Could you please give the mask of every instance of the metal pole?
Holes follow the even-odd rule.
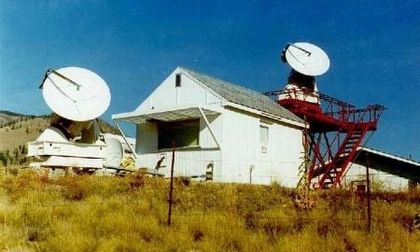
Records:
[[[370,166],[369,161],[368,155],[366,152],[366,172],[367,190],[367,210],[368,220],[367,218],[368,224],[368,230],[370,233],[371,229],[371,195],[370,184],[369,167]]]
[[[81,85],[69,78],[56,71],[53,69],[47,69],[47,70],[44,77],[42,82],[40,86],[39,85],[40,90],[42,88],[45,81],[49,76],[49,73],[53,73],[60,77],[61,78],[67,81],[78,88],[76,89],[79,90],[81,86]]]
[[[175,142],[173,142],[172,145],[172,159],[171,166],[170,185],[169,191],[168,208],[168,218],[167,222],[168,226],[170,226],[172,222],[172,213],[173,195],[173,178],[174,172],[175,154]]]
[[[249,168],[249,183],[252,184],[252,174],[254,167],[252,164]]]
[[[136,152],[130,144],[126,136],[123,131],[120,127],[116,120],[113,120],[114,125],[115,125],[123,138],[128,147],[132,153],[135,157],[137,160],[138,158],[138,156]]]

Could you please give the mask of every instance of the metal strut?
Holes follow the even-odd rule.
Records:
[[[384,106],[378,104],[370,105],[365,108],[359,109],[348,103],[320,93],[316,93],[320,100],[319,104],[308,102],[298,99],[299,95],[294,94],[295,90],[287,90],[283,91],[275,91],[264,93],[269,96],[275,96],[278,103],[300,117],[309,123],[309,130],[304,132],[306,139],[310,139],[309,146],[304,148],[308,150],[308,154],[310,161],[310,166],[308,170],[308,180],[312,187],[325,189],[335,187],[339,187],[343,178],[355,157],[359,147],[363,145],[363,141],[368,131],[375,131],[380,117],[385,108]],[[309,91],[301,90],[298,92],[304,92],[303,96],[310,95]]]

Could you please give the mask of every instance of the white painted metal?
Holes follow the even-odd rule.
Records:
[[[37,163],[38,166],[49,167],[69,167],[92,168],[103,168],[105,167],[117,169],[121,168],[121,163],[124,157],[124,152],[130,152],[130,149],[127,144],[131,147],[135,145],[135,140],[131,138],[127,138],[127,143],[125,143],[121,136],[112,134],[106,134],[102,135],[101,139],[92,144],[80,143],[68,140],[61,131],[54,127],[49,127],[39,136],[37,140],[28,143],[28,157],[35,156],[41,161]]]
[[[67,67],[52,71],[46,72],[46,77],[42,85],[42,89],[44,99],[49,107],[60,116],[73,121],[87,121],[97,118],[105,112],[109,106],[111,98],[110,91],[107,85],[103,79],[92,71],[83,68],[75,67]]]
[[[180,105],[173,107],[166,107],[158,109],[148,109],[126,113],[118,114],[113,116],[114,121],[122,118],[127,121],[135,123],[143,123],[149,120],[155,120],[167,122],[174,121],[185,120],[202,117],[201,111],[206,115],[213,115],[221,113],[216,108],[208,106],[202,107],[199,105],[188,104],[186,105]]]
[[[250,177],[250,167],[253,166],[252,175],[252,183],[268,184],[276,182],[286,186],[295,186],[298,178],[298,167],[301,161],[300,159],[303,152],[303,147],[301,143],[301,130],[297,128],[288,127],[273,120],[264,119],[262,123],[261,117],[259,117],[231,110],[226,110],[223,117],[223,137],[224,143],[223,154],[223,169],[222,173],[223,181],[248,182]],[[268,128],[268,144],[263,146],[260,142],[259,126],[262,124]],[[262,147],[266,147],[264,153]]]
[[[103,135],[105,139],[110,138],[114,138],[120,141],[121,144],[124,151],[124,152],[133,153],[133,154],[135,153],[135,149],[136,143],[135,138],[129,137],[125,137],[118,135],[109,133],[105,133],[101,135]]]
[[[223,100],[212,91],[200,85],[180,68],[178,68],[170,75],[153,91],[151,95],[144,100],[135,111],[143,111],[151,109],[157,110],[162,109],[166,109],[172,107],[176,107],[180,105],[190,105],[199,106],[205,108],[206,106],[219,108]],[[180,73],[182,74],[181,83],[181,87],[175,87],[175,76]],[[178,100],[176,97],[178,92]]]
[[[125,143],[126,144],[122,146],[127,146],[125,147],[129,149],[129,151],[135,156],[136,160],[138,157],[134,149],[136,147],[134,146],[133,148],[133,143],[132,139],[130,142],[129,138],[126,137],[123,131],[120,127],[116,121],[113,121],[114,124],[122,135],[120,139],[119,139],[121,143]],[[134,142],[135,144],[135,141]]]
[[[103,168],[103,159],[99,158],[88,158],[76,157],[56,156],[51,156],[46,159],[46,161],[38,163],[40,167],[55,167],[60,168],[58,167],[79,168],[94,168],[98,169]],[[35,166],[32,163],[31,166]]]
[[[177,150],[175,159],[176,159],[174,172],[176,176],[196,176],[205,175],[206,169],[210,164],[213,164],[214,170],[214,181],[223,181],[220,172],[222,163],[220,150],[205,150],[205,151],[198,149],[186,149],[184,150]],[[172,154],[171,150],[161,150],[161,151],[154,153],[141,154],[136,166],[139,167],[147,168],[152,172],[155,168],[157,163],[163,156],[164,159],[158,172],[168,177],[170,174],[170,167],[172,159]]]
[[[207,122],[202,115],[193,115],[200,119],[200,125],[199,146],[194,148],[179,148],[176,153],[175,171],[176,175],[193,176],[204,174],[208,165],[213,163],[214,169],[213,177],[215,181],[249,183],[250,177],[250,167],[252,167],[252,183],[270,184],[274,181],[286,186],[295,186],[298,179],[298,168],[303,151],[301,125],[300,123],[266,114],[251,108],[229,103],[218,96],[178,68],[158,86],[156,90],[133,112],[113,115],[113,119],[125,120],[137,123],[137,141],[136,151],[138,155],[137,166],[154,169],[158,161],[163,157],[162,168],[159,172],[168,175],[171,155],[171,149],[158,149],[158,132],[157,125],[152,121],[144,120],[147,115],[152,115],[152,110],[157,114],[162,112],[175,113],[182,108],[193,107],[203,109]],[[259,132],[260,123],[269,127],[269,137],[265,152],[263,153],[260,145]],[[181,87],[175,87],[175,75],[182,73],[182,80]],[[208,114],[205,109],[219,112],[214,114]],[[182,118],[174,116],[174,120]],[[136,119],[136,115],[140,117]]]
[[[373,187],[377,189],[392,190],[405,190],[408,188],[408,184],[409,180],[404,178],[383,172],[373,169],[369,169],[370,179]],[[350,167],[346,174],[343,178],[342,184],[346,186],[350,186],[353,181],[366,180],[366,167],[361,165],[356,164],[352,163]]]
[[[329,59],[326,53],[322,49],[317,46],[310,43],[304,42],[300,42],[288,45],[285,52],[284,52],[286,60],[291,67],[298,72],[310,76],[318,76],[323,74],[329,69],[330,63]]]
[[[94,144],[88,144],[73,142],[69,141],[58,129],[53,127],[48,127],[40,136],[37,140],[28,143],[28,156],[70,156],[74,157],[97,158],[105,159],[105,143],[99,140]]]
[[[106,146],[105,151],[105,155],[104,166],[107,167],[116,168],[120,168],[121,162],[123,158],[124,150],[121,141],[109,135],[106,135],[105,138]]]

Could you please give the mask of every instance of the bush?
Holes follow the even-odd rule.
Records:
[[[88,185],[86,180],[87,180],[86,176],[64,176],[66,177],[61,177],[57,180],[57,184],[60,185],[61,193],[64,198],[68,200],[77,201],[78,201],[82,200],[86,198],[88,193]]]

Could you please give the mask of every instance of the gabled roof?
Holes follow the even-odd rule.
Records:
[[[268,97],[260,93],[250,89],[245,88],[241,86],[200,73],[194,71],[184,67],[180,67],[181,70],[187,73],[192,77],[219,95],[224,99],[230,102],[261,111],[276,116],[284,118],[301,123],[305,122],[300,118],[291,112],[275,102]]]

